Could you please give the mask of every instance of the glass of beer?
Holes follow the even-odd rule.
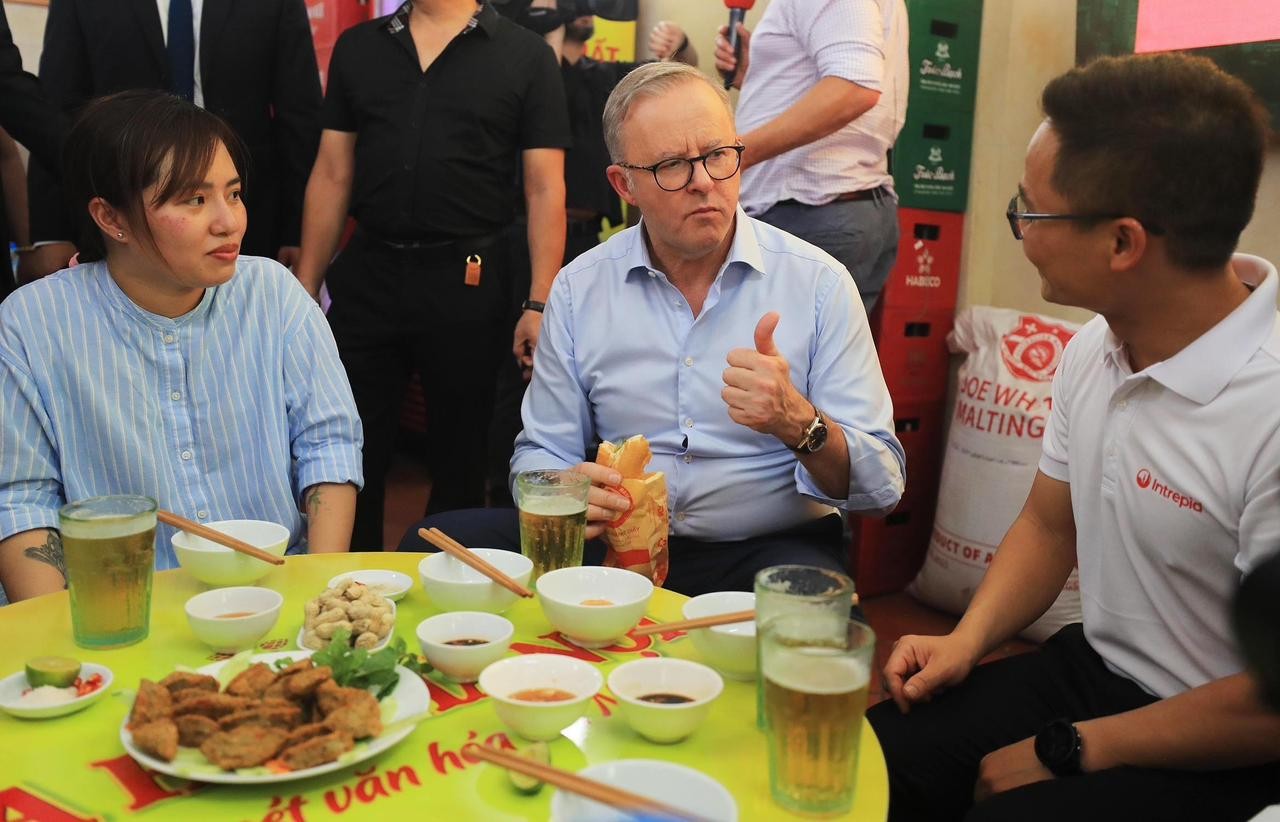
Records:
[[[140,641],[148,636],[153,573],[155,557],[156,501],[144,496],[107,496],[88,499],[66,505],[59,510],[59,523],[67,574],[74,639],[77,645],[88,648],[120,647]]]
[[[516,483],[516,501],[519,512],[521,551],[533,562],[532,581],[549,571],[582,565],[588,494],[591,480],[582,473],[566,470],[533,470],[519,473]]]
[[[842,635],[849,617],[855,588],[853,580],[844,574],[824,568],[800,565],[782,565],[766,568],[757,573],[754,583],[757,637],[761,637],[768,621],[780,616],[793,613],[803,616],[808,638],[834,641]],[[764,676],[758,672],[757,705],[757,723],[760,728],[767,727],[764,707]],[[757,642],[757,671],[762,672],[761,645]]]
[[[811,815],[842,814],[852,809],[862,722],[867,703],[875,640],[873,631],[864,623],[846,618],[842,635],[825,641],[812,638],[805,614],[788,614],[771,621],[761,638],[771,793],[776,804],[792,812]]]

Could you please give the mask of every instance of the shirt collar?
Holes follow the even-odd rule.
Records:
[[[171,318],[150,312],[142,308],[132,301],[122,290],[111,275],[105,260],[84,264],[93,268],[93,275],[97,279],[99,287],[108,302],[126,315],[158,329],[165,330],[179,328],[207,314],[218,287],[206,288],[200,301],[195,308],[180,317]]]
[[[1252,255],[1237,254],[1232,257],[1232,268],[1236,276],[1253,290],[1248,298],[1220,322],[1172,357],[1147,368],[1144,373],[1167,388],[1196,403],[1206,404],[1218,395],[1270,337],[1275,327],[1277,295],[1280,289],[1276,267],[1266,260]],[[1114,362],[1125,361],[1123,344],[1108,330],[1104,352]]]
[[[488,34],[493,34],[493,29],[496,24],[497,13],[488,2],[481,1],[479,7],[464,29],[462,34],[467,34],[479,26]],[[412,8],[413,0],[406,0],[389,18],[385,26],[385,30],[394,35],[407,29]]]
[[[736,208],[733,241],[719,274],[733,269],[744,269],[765,275],[763,259],[755,229],[755,220],[747,215],[740,205]],[[650,256],[647,244],[644,240],[646,228],[642,217],[632,235],[631,241],[623,260],[627,276],[646,275],[651,271],[657,271]]]

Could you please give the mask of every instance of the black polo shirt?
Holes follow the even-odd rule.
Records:
[[[604,141],[602,117],[608,97],[622,78],[641,64],[634,62],[598,62],[584,56],[575,65],[563,60],[561,67],[572,131],[573,145],[566,155],[566,202],[569,207],[592,211],[608,217],[612,225],[622,223],[621,203],[608,181],[605,171],[611,161]]]
[[[351,27],[338,38],[332,57],[323,114],[323,128],[357,133],[351,213],[366,230],[387,239],[431,241],[485,234],[504,229],[514,218],[513,190],[521,150],[536,148],[566,148],[572,143],[563,88],[554,53],[542,38],[503,18],[486,2],[464,32],[451,41],[424,74],[408,27],[409,1],[393,15]]]

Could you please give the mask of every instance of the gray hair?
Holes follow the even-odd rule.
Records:
[[[726,108],[732,121],[733,113],[728,94],[721,86],[696,68],[680,62],[656,62],[643,65],[629,73],[612,91],[606,103],[603,116],[604,137],[612,162],[622,162],[622,125],[635,102],[640,98],[657,96],[684,82],[695,81],[703,82],[713,89]]]

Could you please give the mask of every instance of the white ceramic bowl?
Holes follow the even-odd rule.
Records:
[[[502,613],[515,602],[518,596],[462,562],[443,552],[427,555],[419,564],[419,572],[424,590],[439,610],[446,612],[464,610]],[[520,553],[498,549],[476,548],[471,551],[527,587],[532,571],[532,562]]]
[[[691,768],[662,761],[634,759],[613,761],[591,766],[578,772],[581,776],[603,782],[647,797],[683,811],[693,817],[714,822],[738,822],[738,810],[734,798],[724,786],[714,779]],[[551,819],[555,822],[627,822],[635,816],[565,791],[557,791],[551,801]]]
[[[605,647],[614,643],[637,625],[646,612],[654,587],[647,577],[624,569],[588,566],[558,569],[542,575],[537,581],[536,586],[542,609],[552,626],[577,645],[589,648]],[[592,600],[608,601],[610,605],[583,605]]]
[[[689,631],[695,648],[706,662],[727,678],[744,681],[755,679],[757,666],[756,626],[754,620],[735,624]],[[726,591],[703,594],[686,601],[682,608],[683,618],[690,619],[754,609],[755,595],[749,592]]]
[[[20,671],[0,681],[0,710],[22,719],[42,719],[62,716],[82,710],[101,699],[108,691],[113,682],[113,674],[109,668],[92,663],[82,663],[80,678],[87,679],[98,673],[103,677],[102,685],[92,692],[62,704],[37,707],[23,704],[20,700],[22,695],[29,687],[25,671]]]
[[[507,658],[491,664],[482,671],[479,678],[479,688],[492,698],[499,719],[523,738],[536,741],[548,741],[557,738],[564,729],[584,715],[592,699],[603,686],[603,677],[595,667],[583,661],[557,654],[534,654]],[[555,702],[535,702],[513,699],[513,695],[525,689],[556,688],[572,693],[574,698]]]
[[[510,646],[514,631],[512,623],[503,617],[484,612],[458,611],[431,617],[419,623],[416,632],[420,646],[429,663],[448,678],[458,682],[475,682],[484,668],[505,656]],[[484,644],[463,646],[447,644],[458,639],[480,639],[487,640]]]
[[[185,609],[188,621],[197,638],[219,651],[238,651],[252,647],[276,624],[284,599],[278,591],[259,587],[229,587],[214,589],[194,596],[186,602]],[[246,613],[249,615],[226,618],[222,615]]]
[[[341,574],[329,580],[327,588],[341,588],[351,581],[360,582],[392,602],[399,602],[413,586],[413,579],[407,574],[389,570],[365,569]]]
[[[212,586],[244,586],[258,581],[275,566],[183,531],[177,531],[170,540],[181,567],[197,579]],[[290,530],[278,523],[254,520],[227,520],[207,523],[208,527],[241,540],[276,556],[283,556],[288,546]]]
[[[705,719],[712,704],[723,690],[723,680],[713,669],[699,663],[673,658],[651,658],[631,661],[617,667],[608,678],[608,687],[618,699],[620,711],[632,729],[650,741],[664,744],[676,742],[689,736]],[[672,694],[691,698],[689,702],[664,704],[645,701],[639,698],[651,694]]]

